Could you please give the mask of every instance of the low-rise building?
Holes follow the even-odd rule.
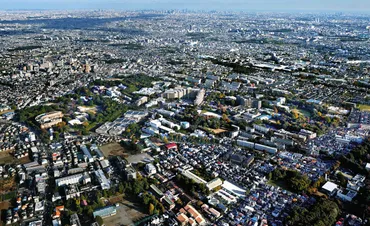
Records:
[[[108,207],[101,208],[94,211],[93,214],[94,219],[98,216],[102,217],[100,218],[105,218],[116,215],[117,211],[116,207],[114,206],[106,206]]]
[[[56,112],[51,112],[42,114],[37,116],[35,119],[40,125],[41,130],[42,129],[46,129],[58,124],[62,122],[63,114],[61,111],[54,111]]]

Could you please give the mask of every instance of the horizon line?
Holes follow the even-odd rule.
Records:
[[[115,8],[110,9],[106,8],[102,9],[102,8],[91,9],[87,8],[75,9],[51,9],[53,8],[48,9],[44,8],[38,9],[37,8],[33,9],[1,9],[0,7],[0,11],[107,11],[128,12],[151,11],[157,12],[170,11],[180,11],[210,13],[210,12],[225,13],[252,13],[256,12],[271,13],[309,13],[313,14],[318,13],[316,14],[331,13],[355,13],[370,14],[370,11],[364,10],[307,10],[300,9],[284,10],[261,10],[257,9],[245,10],[219,10],[215,9],[211,10],[197,9],[186,9],[188,8],[180,9],[124,9],[113,9]]]

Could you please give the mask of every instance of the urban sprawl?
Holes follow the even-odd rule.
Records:
[[[0,16],[0,204],[2,225],[49,226],[68,225],[72,226],[161,225],[208,225],[295,226],[370,225],[370,80],[370,20],[368,15],[336,13],[328,14],[237,13],[174,11],[1,11]]]

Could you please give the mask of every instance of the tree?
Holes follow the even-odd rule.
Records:
[[[169,143],[168,139],[169,138],[165,137],[163,138],[163,142],[167,144],[168,143]]]
[[[78,198],[76,199],[75,200],[75,204],[76,206],[80,206],[80,199]]]
[[[182,200],[179,198],[176,200],[176,204],[178,204],[180,206],[184,205],[183,204]]]
[[[154,212],[155,208],[155,207],[151,202],[149,205],[149,210],[148,211],[151,216]]]
[[[66,122],[63,121],[57,124],[57,128],[61,130],[62,129],[64,129],[62,128],[66,126]]]
[[[248,189],[246,189],[245,194],[247,196],[249,196],[250,192],[250,190]]]
[[[143,177],[140,172],[137,172],[136,174],[136,178],[139,182],[140,181],[144,178]]]
[[[198,207],[201,207],[204,203],[202,201],[198,200],[197,203],[196,203]]]
[[[271,180],[272,178],[272,173],[270,171],[268,174],[268,180]]]
[[[97,223],[101,226],[105,223],[104,222],[101,216],[97,216],[95,219]]]
[[[96,195],[97,200],[99,200],[102,196],[101,192],[99,190],[98,192],[97,190]]]
[[[118,191],[120,194],[124,193],[124,186],[121,182],[118,187]]]
[[[307,209],[305,207],[301,207],[295,206],[292,210],[290,215],[284,219],[285,223],[289,226],[304,225],[315,225],[319,226],[329,225],[333,225],[337,219],[338,215],[340,214],[340,210],[338,206],[335,202],[325,199],[321,199]]]
[[[87,214],[90,216],[92,216],[94,211],[93,207],[91,206],[87,206]]]
[[[55,130],[54,135],[56,140],[59,140],[60,136],[60,133],[56,131]]]
[[[296,191],[300,192],[303,191],[307,190],[307,189],[311,183],[311,181],[306,175],[302,176],[300,175],[298,175],[290,179],[290,187]]]
[[[295,109],[292,110],[292,115],[294,119],[298,119],[299,115],[297,110]]]
[[[337,172],[337,177],[339,181],[340,186],[345,187],[347,186],[347,178],[342,174],[344,173],[339,172],[338,174]]]
[[[105,198],[109,197],[108,192],[107,194],[107,190],[103,190],[103,197],[107,197]]]

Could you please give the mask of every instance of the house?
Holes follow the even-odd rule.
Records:
[[[79,218],[77,214],[73,214],[70,216],[70,220],[71,226],[81,226],[81,224]]]
[[[152,175],[157,173],[157,171],[154,165],[152,164],[147,164],[145,167],[145,171],[149,174],[147,175]]]
[[[137,173],[135,169],[131,167],[127,167],[125,170],[125,172],[126,180],[130,181],[131,180],[135,180],[137,177]]]
[[[233,154],[230,156],[230,160],[232,163],[240,165],[244,160],[244,156],[237,154]]]
[[[53,218],[53,219],[60,218],[62,210],[63,212],[64,210],[64,206],[56,206],[54,211]]]
[[[248,167],[253,163],[254,159],[254,155],[251,155],[247,157],[243,162],[243,166]]]
[[[202,225],[206,223],[205,219],[203,217],[194,207],[190,205],[186,205],[184,208],[187,212],[187,213],[191,215],[191,217],[195,219],[197,223],[197,224]]]
[[[190,127],[190,123],[185,121],[181,122],[180,123],[181,127],[184,129],[188,129]]]
[[[176,143],[168,143],[170,144],[166,144],[165,146],[167,150],[173,150],[177,151],[178,149],[178,148]]]
[[[368,171],[370,171],[370,163],[366,163],[365,169]]]
[[[183,213],[179,213],[176,217],[177,220],[180,224],[181,225],[183,226],[187,224],[189,220],[189,218]]]

